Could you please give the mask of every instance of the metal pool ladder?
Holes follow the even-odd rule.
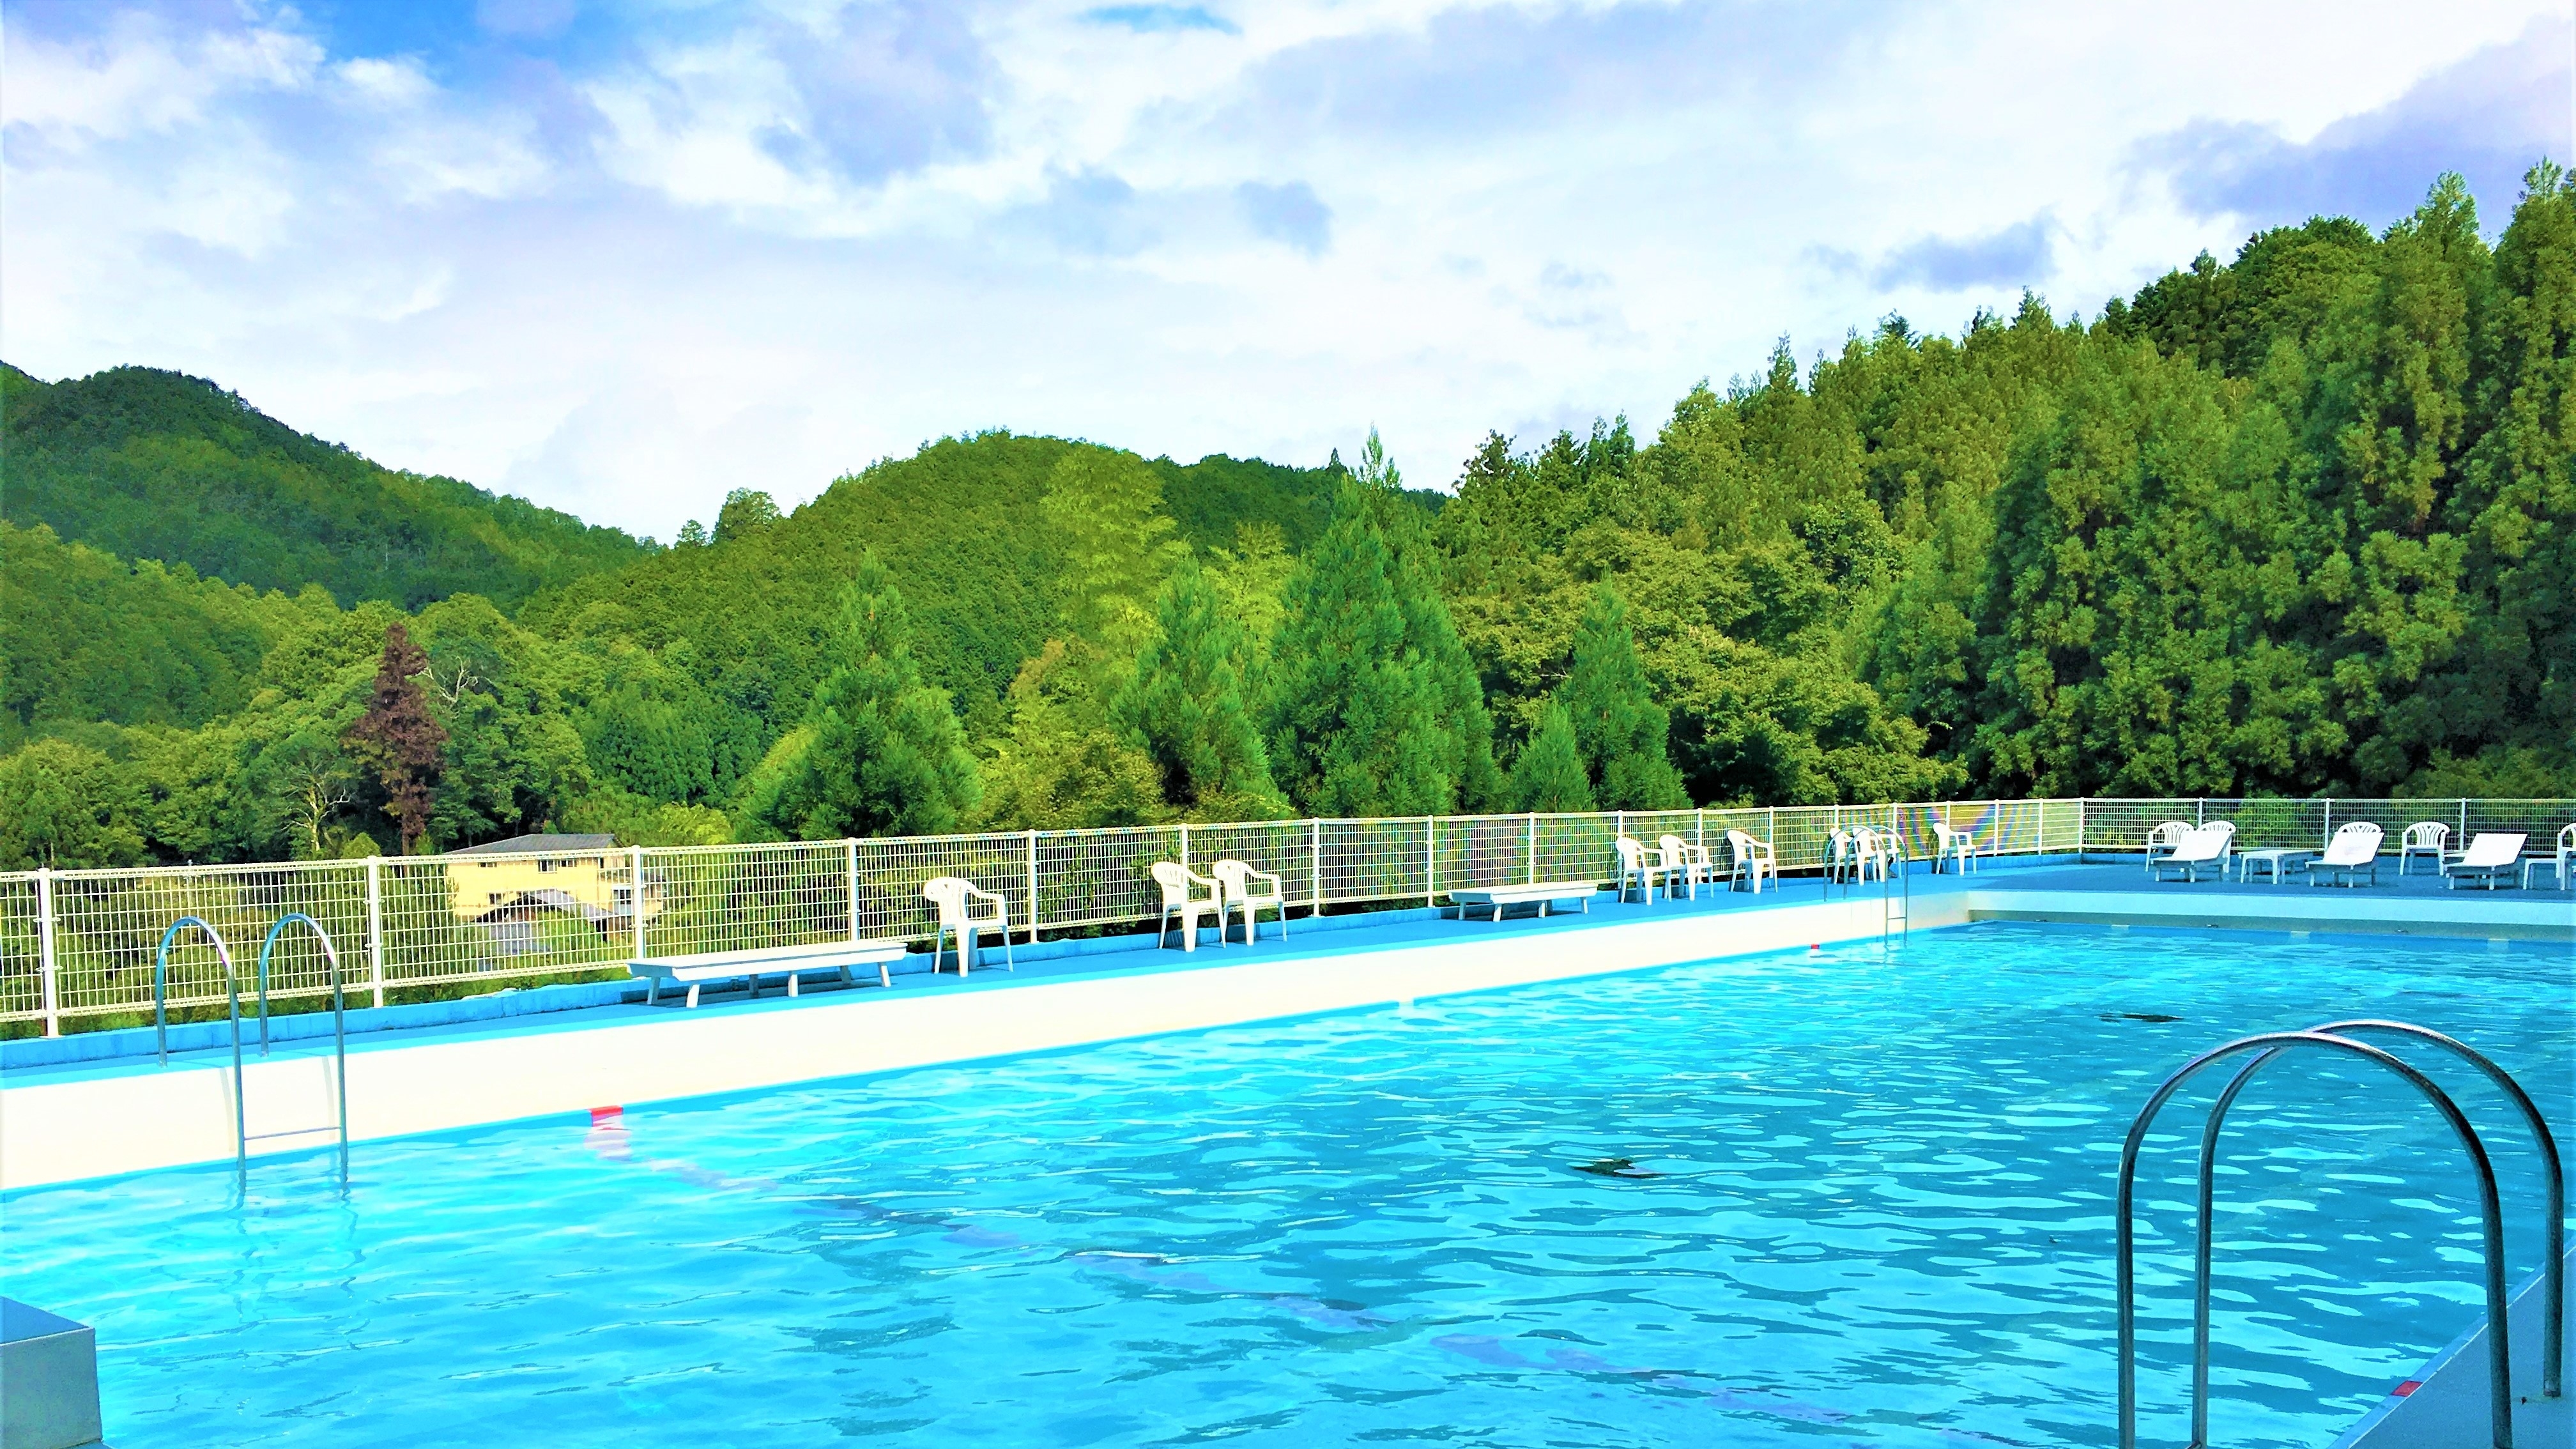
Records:
[[[345,980],[336,949],[326,930],[312,916],[297,911],[278,918],[267,933],[259,953],[256,984],[260,1055],[265,1058],[269,1052],[268,993],[269,963],[278,939],[290,926],[300,923],[314,934],[329,966],[334,1018],[334,1051],[333,1074],[338,1165],[343,1184],[348,1179],[349,1157],[345,1031]],[[167,957],[173,941],[193,926],[212,942],[225,975],[232,1053],[237,1175],[246,1173],[248,1134],[237,971],[227,942],[204,918],[190,915],[171,923],[156,949],[154,964],[156,1048],[160,1065],[167,1065],[166,1016]],[[257,1134],[260,1139],[307,1135],[324,1129],[312,1128]]]
[[[2207,1447],[2215,1151],[2227,1113],[2258,1070],[2288,1051],[2313,1047],[2372,1062],[2409,1083],[2450,1126],[2476,1169],[2481,1198],[2492,1442],[2497,1449],[2512,1449],[2512,1397],[2509,1380],[2508,1304],[2500,1204],[2492,1166],[2480,1136],[2451,1097],[2418,1070],[2385,1050],[2354,1039],[2354,1033],[2386,1034],[2443,1048],[2475,1066],[2499,1087],[2520,1111],[2540,1150],[2547,1177],[2544,1346],[2542,1356],[2542,1396],[2561,1397],[2565,1306],[2564,1179],[2556,1143],[2537,1107],[2512,1076],[2483,1054],[2446,1035],[2404,1022],[2364,1019],[2329,1022],[2305,1031],[2258,1034],[2227,1043],[2188,1062],[2161,1085],[2137,1116],[2123,1146],[2116,1197],[2117,1253],[2119,1442],[2123,1449],[2136,1449],[2136,1391],[2134,1204],[2138,1154],[2157,1113],[2184,1084],[2220,1061],[2248,1057],[2222,1090],[2203,1127],[2198,1164],[2191,1447]]]

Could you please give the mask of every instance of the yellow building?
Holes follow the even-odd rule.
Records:
[[[616,847],[613,836],[602,834],[531,834],[447,852],[445,858],[453,914],[489,928],[506,954],[535,949],[535,920],[551,912],[580,917],[609,939],[633,933],[636,908],[631,852]],[[648,923],[664,906],[664,882],[659,873],[647,870],[640,908]]]

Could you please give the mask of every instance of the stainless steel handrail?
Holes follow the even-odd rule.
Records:
[[[2312,1032],[2341,1035],[2365,1031],[2397,1034],[2442,1047],[2475,1066],[2505,1093],[2520,1111],[2539,1148],[2548,1185],[2543,1238],[2548,1245],[2543,1270],[2545,1309],[2542,1358],[2542,1397],[2562,1397],[2565,1305],[2565,1187],[2560,1153],[2543,1116],[2518,1082],[2490,1058],[2454,1038],[2414,1024],[2378,1019],[2351,1019],[2313,1025]],[[2279,1052],[2264,1052],[2238,1071],[2214,1104],[2202,1138],[2198,1196],[2200,1232],[2195,1285],[2194,1438],[2204,1438],[2211,1290],[2212,1217],[2217,1143],[2228,1111],[2254,1075]]]
[[[166,931],[155,952],[156,1043],[160,1064],[166,1066],[166,960],[171,941],[192,924],[205,933],[214,944],[225,974],[233,1060],[237,1174],[246,1170],[246,1113],[243,1090],[244,1070],[242,1060],[237,972],[229,948],[218,931],[199,916],[179,917]]]
[[[334,1017],[336,1110],[339,1162],[343,1182],[347,1178],[349,1145],[346,1077],[344,978],[341,963],[327,930],[311,916],[297,911],[278,918],[264,938],[258,962],[258,978],[261,998],[262,1053],[266,1055],[267,1031],[265,999],[269,957],[278,938],[292,924],[300,922],[312,930],[322,949],[329,967]]]
[[[2319,1046],[2379,1064],[2413,1086],[2453,1129],[2476,1169],[2480,1189],[2488,1321],[2491,1439],[2496,1449],[2512,1449],[2507,1302],[2501,1209],[2491,1161],[2477,1132],[2446,1092],[2406,1062],[2380,1049],[2346,1037],[2316,1031],[2264,1033],[2227,1043],[2187,1062],[2161,1085],[2136,1117],[2123,1146],[2116,1191],[2119,1441],[2122,1449],[2136,1449],[2135,1176],[2140,1149],[2157,1113],[2184,1084],[2215,1063],[2250,1052],[2262,1052],[2265,1059],[2292,1046]],[[2192,1449],[2206,1449],[2206,1359],[2196,1365]],[[2209,1234],[2205,1207],[2200,1236],[2204,1272]]]

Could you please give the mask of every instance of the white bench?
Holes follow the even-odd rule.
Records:
[[[1597,883],[1589,881],[1559,881],[1453,889],[1449,893],[1463,920],[1468,907],[1491,907],[1493,920],[1498,922],[1506,905],[1537,903],[1541,917],[1548,914],[1551,903],[1580,900],[1585,914],[1597,890]]]
[[[881,985],[891,988],[889,965],[908,954],[909,942],[892,938],[863,938],[783,947],[703,953],[632,960],[626,963],[632,977],[649,980],[647,1004],[658,1004],[662,984],[686,985],[686,1007],[697,1006],[702,986],[739,981],[747,984],[751,998],[759,997],[763,978],[785,977],[788,997],[797,997],[800,978],[806,975],[836,975],[842,983],[853,984],[850,968],[874,964],[880,972]]]

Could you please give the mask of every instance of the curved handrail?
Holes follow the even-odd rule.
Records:
[[[192,925],[202,931],[215,945],[226,980],[233,1061],[237,1173],[246,1169],[246,1109],[244,1101],[237,971],[228,946],[215,928],[200,917],[191,914],[172,922],[156,949],[154,966],[156,1042],[160,1065],[166,1066],[166,970],[169,945],[184,929]]]
[[[2138,1114],[2123,1144],[2115,1201],[2117,1250],[2119,1443],[2122,1449],[2136,1449],[2136,1345],[2134,1203],[2138,1154],[2157,1113],[2184,1084],[2217,1062],[2252,1051],[2273,1052],[2297,1045],[2322,1047],[2375,1062],[2411,1085],[2442,1115],[2469,1154],[2479,1180],[2488,1313],[2491,1437],[2496,1449],[2511,1449],[2510,1361],[2501,1210],[2491,1161],[2477,1132],[2447,1093],[2416,1069],[2385,1051],[2342,1036],[2310,1031],[2265,1033],[2228,1042],[2189,1061],[2161,1085]],[[2205,1445],[2205,1396],[2195,1384],[2193,1445]]]
[[[2542,1359],[2543,1398],[2561,1398],[2563,1381],[2565,1298],[2565,1190],[2561,1155],[2545,1119],[2516,1079],[2482,1053],[2449,1036],[2415,1024],[2379,1019],[2345,1019],[2309,1027],[2312,1032],[2341,1035],[2364,1031],[2399,1034],[2442,1047],[2480,1069],[2520,1111],[2537,1144],[2546,1173],[2547,1193],[2544,1239],[2548,1244],[2543,1267],[2545,1313]],[[2282,1051],[2277,1048],[2258,1056],[2238,1071],[2213,1106],[2202,1138],[2199,1177],[2199,1244],[2196,1262],[2194,1388],[2196,1406],[2205,1402],[2210,1318],[2212,1229],[2216,1148],[2227,1113],[2253,1076]],[[2195,1408],[2195,1438],[2205,1438],[2205,1417]]]
[[[345,1182],[348,1163],[348,1124],[346,1078],[344,977],[339,957],[330,936],[317,920],[305,913],[295,912],[280,917],[272,926],[263,941],[257,970],[261,997],[262,1055],[267,1049],[266,990],[269,957],[277,940],[290,924],[302,922],[318,940],[329,968],[334,1013],[338,1136],[341,1171]]]
[[[154,974],[156,1053],[160,1065],[166,1065],[166,982],[167,956],[172,942],[186,927],[195,926],[212,941],[225,971],[228,988],[235,980],[235,969],[228,945],[216,928],[199,916],[189,915],[176,919],[166,931],[155,951]]]

